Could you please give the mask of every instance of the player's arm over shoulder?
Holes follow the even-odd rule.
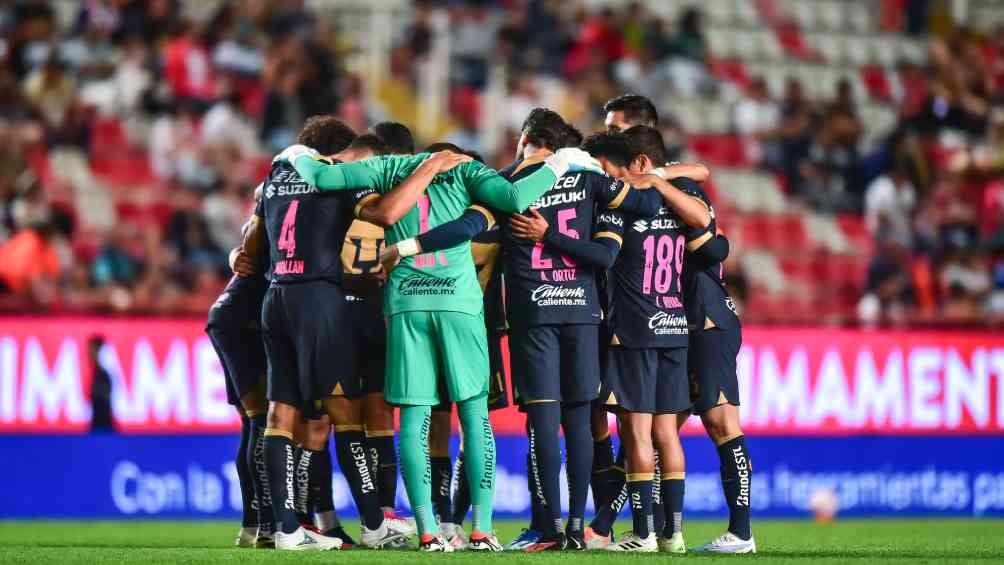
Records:
[[[557,178],[551,167],[545,166],[513,183],[508,181],[497,172],[478,162],[472,162],[457,167],[457,174],[464,183],[472,199],[500,212],[516,213],[524,210],[551,187]]]

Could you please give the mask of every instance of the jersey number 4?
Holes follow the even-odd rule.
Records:
[[[295,230],[296,218],[298,210],[299,201],[294,199],[290,204],[284,217],[279,236],[277,245],[278,249],[286,252],[286,257],[291,258],[295,256],[296,245]]]

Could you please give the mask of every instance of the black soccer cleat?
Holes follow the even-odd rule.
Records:
[[[565,533],[566,541],[565,550],[576,551],[582,551],[586,550],[586,545],[584,532],[581,530],[570,530]]]

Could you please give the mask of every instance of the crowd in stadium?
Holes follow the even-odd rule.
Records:
[[[235,246],[249,209],[251,191],[266,171],[270,156],[290,143],[307,116],[334,112],[360,132],[389,112],[371,102],[366,81],[343,65],[350,50],[329,14],[312,13],[300,2],[181,3],[171,0],[93,0],[66,4],[27,0],[1,5],[0,132],[6,148],[0,158],[0,308],[13,311],[203,313],[217,296],[228,275],[226,251]],[[767,172],[804,211],[862,215],[872,249],[857,250],[871,256],[845,321],[899,322],[922,317],[980,323],[1004,317],[1004,181],[1004,107],[1004,35],[954,27],[916,10],[887,29],[927,39],[926,63],[899,63],[886,100],[898,116],[891,130],[866,144],[858,90],[848,81],[835,86],[833,99],[812,98],[798,79],[789,80],[781,93],[756,74],[736,78],[712,55],[701,10],[687,8],[668,21],[637,3],[593,12],[566,2],[415,2],[413,23],[389,51],[391,75],[417,82],[416,70],[435,42],[432,11],[448,6],[451,62],[449,105],[452,128],[446,139],[472,151],[483,151],[484,94],[494,64],[502,62],[508,70],[500,149],[485,160],[498,167],[512,160],[514,134],[530,107],[552,105],[586,132],[598,129],[602,102],[628,90],[647,95],[659,103],[671,155],[701,162],[706,156],[689,150],[684,116],[676,116],[664,93],[720,99],[731,106],[730,129],[741,144],[742,165]],[[738,298],[747,284],[739,234],[728,268]]]

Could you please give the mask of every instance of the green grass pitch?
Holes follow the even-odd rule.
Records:
[[[806,521],[758,521],[753,524],[760,552],[757,556],[646,555],[593,552],[485,555],[481,554],[421,555],[416,552],[355,550],[321,553],[278,553],[274,551],[239,549],[230,546],[238,529],[235,522],[201,521],[100,521],[78,522],[46,521],[0,521],[0,563],[84,563],[91,565],[130,563],[295,563],[406,564],[442,562],[465,564],[495,560],[512,563],[563,564],[615,564],[717,559],[780,563],[826,562],[831,563],[1004,563],[1004,520],[914,520],[844,520],[822,525]],[[721,532],[722,522],[694,521],[685,524],[685,534],[690,545],[700,544]],[[496,524],[500,539],[506,541],[518,533],[520,523],[503,522]]]

